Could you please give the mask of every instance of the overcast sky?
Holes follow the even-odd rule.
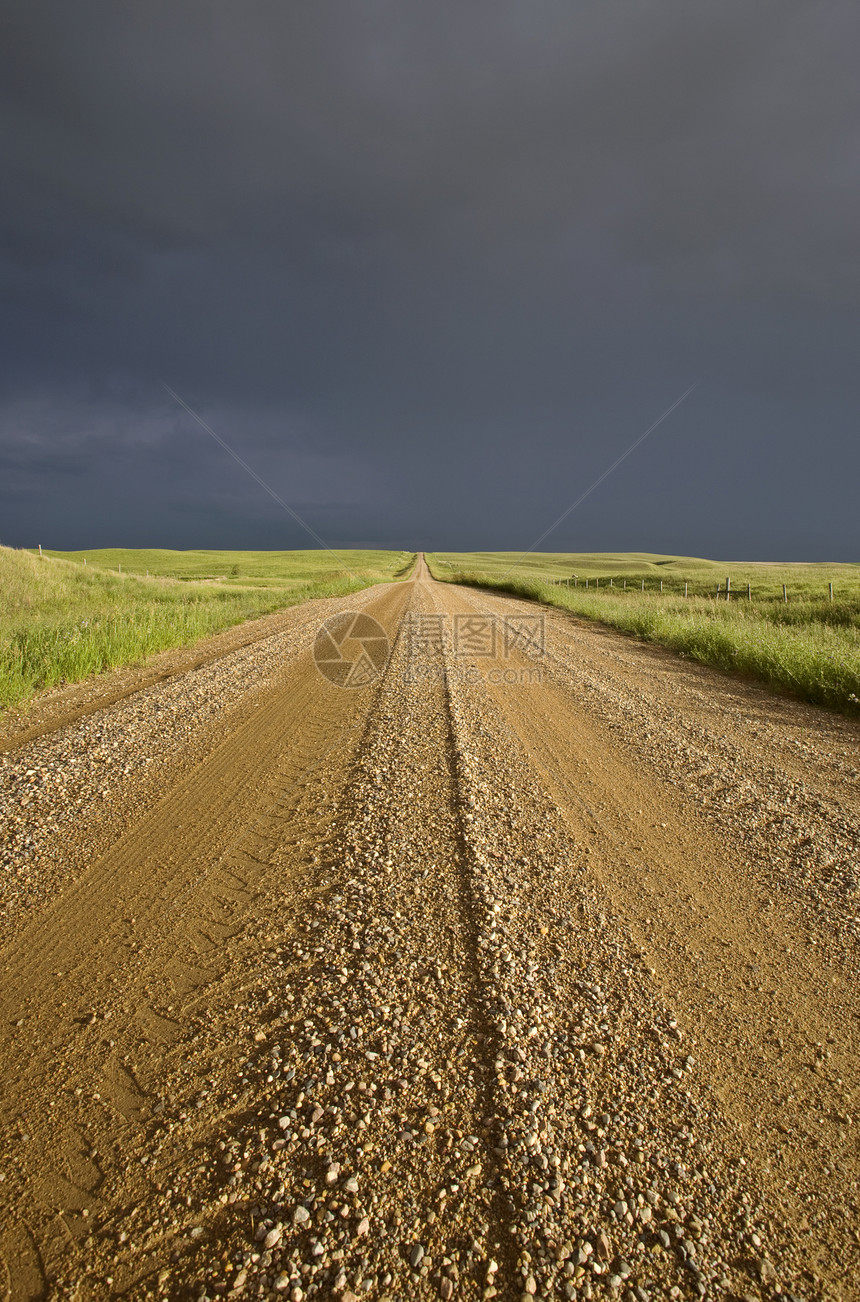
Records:
[[[860,5],[742,0],[433,0],[181,0],[7,0],[0,63],[3,295],[0,304],[0,542],[21,546],[301,547],[315,544],[162,388],[165,381],[331,544],[498,550],[526,547],[691,384],[698,387],[542,545],[551,550],[642,550],[742,559],[859,559],[858,343],[860,196]]]

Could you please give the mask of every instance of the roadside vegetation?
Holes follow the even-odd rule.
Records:
[[[439,579],[503,591],[565,609],[652,642],[719,669],[744,673],[815,703],[851,713],[860,710],[860,565],[723,563],[700,559],[642,554],[531,554],[518,564],[518,553],[438,554],[426,556],[431,572]]]
[[[104,670],[135,663],[156,652],[185,645],[239,623],[313,598],[346,595],[375,583],[395,580],[409,570],[415,555],[408,552],[346,551],[336,557],[324,551],[270,552],[184,552],[120,549],[71,553],[35,553],[0,546],[0,708],[21,703],[46,688],[77,681]]]

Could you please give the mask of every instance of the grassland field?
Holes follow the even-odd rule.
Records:
[[[834,563],[796,564],[729,562],[642,553],[444,553],[427,554],[427,563],[436,578],[507,592],[546,603],[601,622],[722,670],[747,674],[776,689],[788,691],[812,702],[853,714],[860,709],[860,564]],[[727,578],[732,591],[726,599]]]
[[[718,562],[701,558],[632,553],[439,553],[426,554],[434,577],[507,592],[570,610],[723,670],[748,674],[771,686],[849,713],[860,709],[860,565]],[[315,597],[345,595],[373,583],[394,580],[408,572],[415,553],[349,550],[335,556],[322,550],[282,552],[124,549],[37,553],[0,547],[0,708],[21,703],[42,690],[141,660],[156,652],[191,643],[230,626]],[[726,601],[726,578],[733,591]]]
[[[75,552],[33,552],[0,546],[0,708],[20,704],[46,688],[82,680],[104,670],[135,663],[156,652],[189,644],[236,624],[317,597],[346,595],[369,585],[399,578],[412,566],[414,553],[352,549],[336,555],[323,551],[260,552],[112,549]]]

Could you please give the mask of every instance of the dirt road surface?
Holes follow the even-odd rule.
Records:
[[[421,557],[412,580],[286,611],[185,653],[48,698],[28,717],[6,719],[0,741],[3,841],[0,880],[0,1298],[179,1298],[497,1299],[860,1298],[859,726],[562,614],[516,600],[433,582]],[[339,687],[314,662],[315,635],[327,619],[343,663]],[[387,662],[365,623],[342,618],[350,610],[377,620],[391,644]]]

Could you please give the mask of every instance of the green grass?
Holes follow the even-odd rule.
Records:
[[[0,547],[0,708],[21,703],[43,689],[79,680],[108,669],[137,662],[159,651],[185,645],[239,623],[315,597],[345,595],[374,583],[396,580],[411,566],[413,553],[351,550],[336,559],[328,552],[183,552],[115,549],[73,553],[36,553]]]
[[[496,589],[557,606],[674,650],[704,664],[750,675],[776,689],[786,690],[812,702],[853,714],[860,706],[860,565],[839,563],[806,565],[717,562],[702,559],[641,554],[533,554],[516,566],[517,553],[437,554],[426,557],[431,570],[437,578]],[[725,598],[727,577],[733,590],[729,602]],[[829,597],[829,582],[834,585],[834,600]]]

